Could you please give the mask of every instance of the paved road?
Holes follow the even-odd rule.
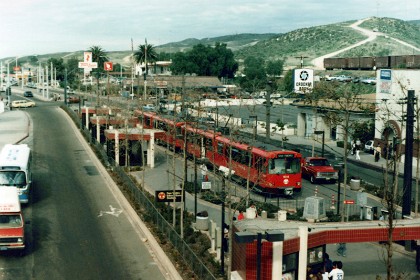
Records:
[[[58,107],[38,101],[39,106],[25,110],[32,120],[29,136],[22,140],[33,148],[33,191],[30,204],[24,208],[24,215],[30,222],[26,230],[27,240],[27,248],[23,257],[18,257],[13,251],[0,254],[0,279],[163,279],[181,279],[170,262],[161,262],[157,249],[152,247],[153,241],[151,235],[144,232],[145,227],[141,222],[129,203],[125,200],[70,120]],[[11,111],[11,116],[23,118],[27,115],[21,111]],[[20,123],[15,120],[9,119],[11,124]],[[1,115],[2,119],[7,119],[7,115]]]

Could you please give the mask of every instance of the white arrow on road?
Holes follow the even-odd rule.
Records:
[[[104,216],[102,215],[107,214],[112,215],[118,217],[123,211],[124,210],[115,208],[111,205],[109,205],[109,207],[111,211],[100,211],[99,215],[97,216],[99,217]]]

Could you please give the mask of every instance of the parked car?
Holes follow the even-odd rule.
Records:
[[[341,75],[337,77],[336,80],[340,82],[350,82],[352,81],[352,77],[344,75]]]
[[[325,75],[325,80],[328,81],[333,81],[337,80],[338,76],[331,76],[327,75],[326,77]]]
[[[375,85],[376,83],[376,78],[372,77],[364,77],[366,78],[362,78],[360,81],[361,83]]]
[[[32,101],[28,100],[14,100],[16,101],[12,101],[11,106],[13,108],[22,108],[35,107],[36,105],[36,103]]]
[[[25,91],[23,95],[25,97],[33,97],[33,95],[31,91]]]
[[[365,152],[372,153],[373,155],[374,151],[374,140],[368,140],[365,144],[364,148]]]
[[[209,125],[213,125],[215,124],[215,120],[211,117],[201,117],[197,119],[198,123],[203,124]]]
[[[302,167],[302,176],[309,179],[312,184],[316,183],[318,181],[326,181],[331,183],[335,183],[338,178],[338,171],[334,169],[326,158],[322,157],[308,157],[304,159],[304,163]]]
[[[147,104],[143,106],[142,105],[142,109],[145,111],[155,111],[156,109],[154,105],[152,104]]]

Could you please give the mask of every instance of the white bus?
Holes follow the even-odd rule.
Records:
[[[21,203],[28,203],[31,183],[32,178],[31,171],[31,152],[29,147],[25,144],[6,144],[0,153],[0,186],[13,186],[18,188],[19,192],[19,199]]]

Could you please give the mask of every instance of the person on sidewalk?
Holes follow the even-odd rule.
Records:
[[[339,243],[337,249],[337,254],[342,256],[345,257],[346,255],[346,243]]]
[[[381,156],[381,149],[379,145],[378,144],[375,148],[374,153],[375,162],[378,162]]]
[[[202,178],[202,180],[203,182],[207,182],[208,181],[207,170],[208,170],[206,164],[203,163],[200,167]]]
[[[355,151],[356,155],[356,160],[360,160],[360,146],[358,145],[356,145],[356,153]]]
[[[333,264],[333,269],[328,275],[329,278],[333,280],[343,280],[344,278],[344,273],[342,269],[343,265],[341,261],[334,261]]]

